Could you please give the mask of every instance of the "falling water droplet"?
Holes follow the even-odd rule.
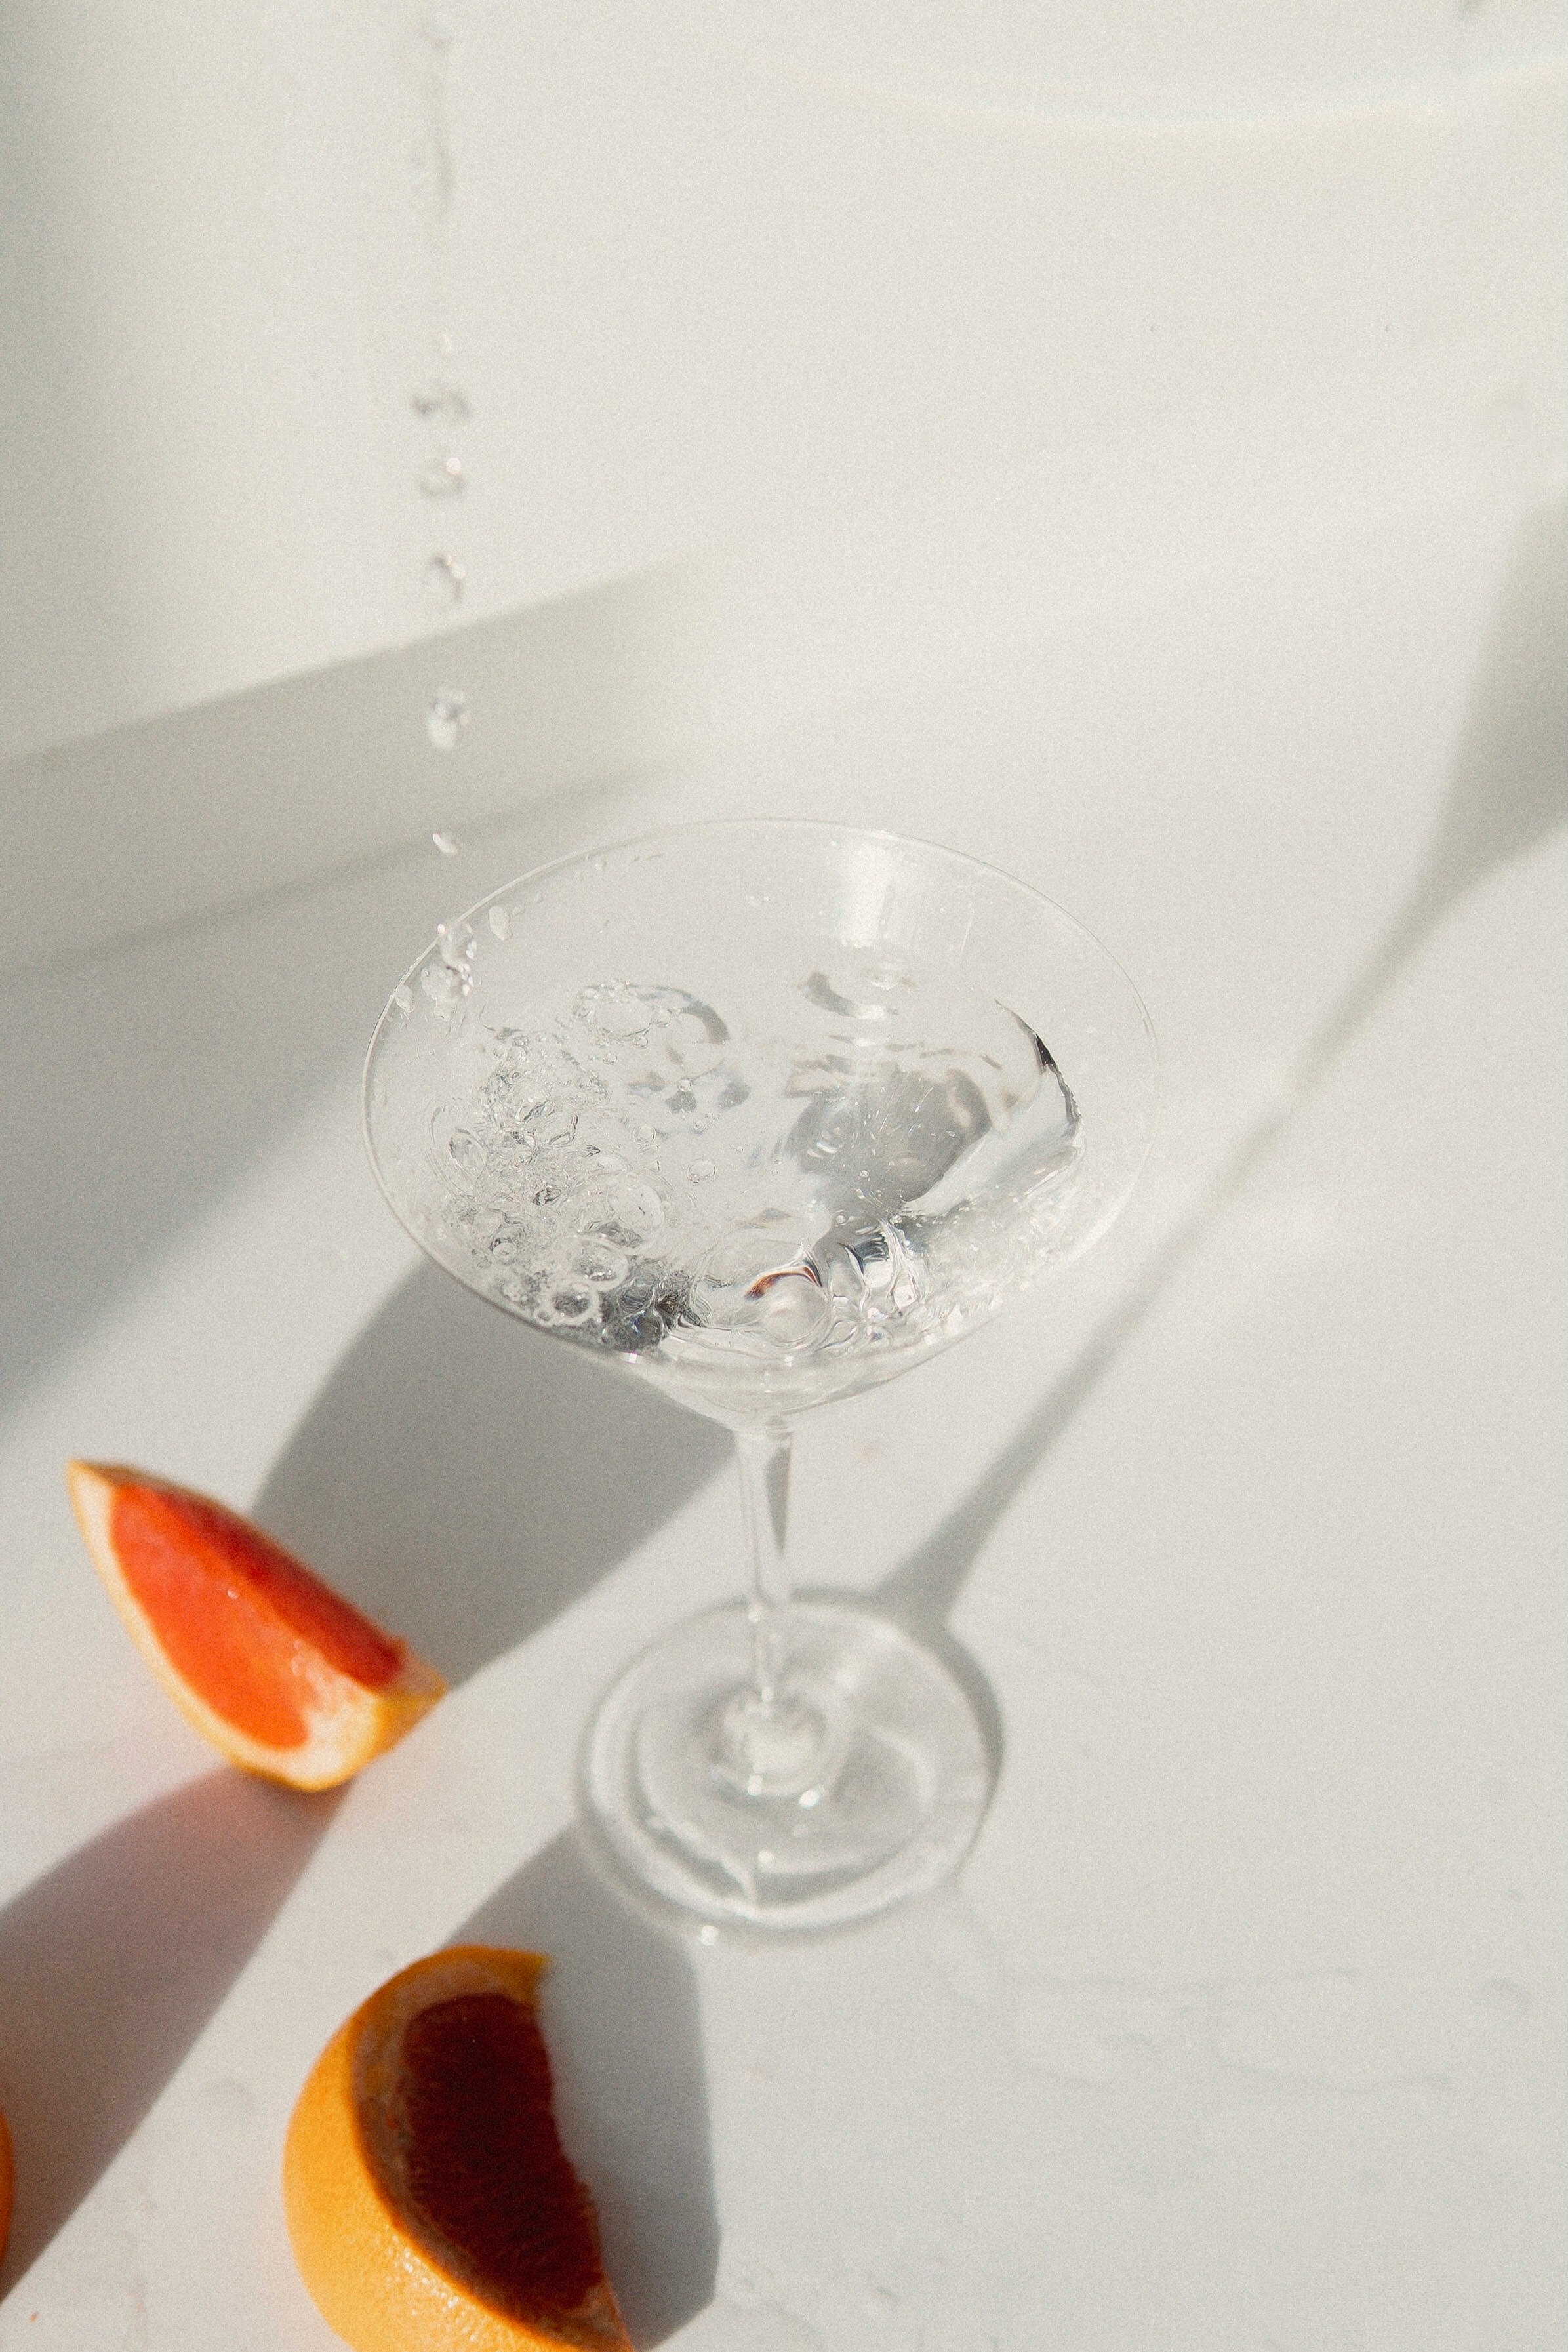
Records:
[[[455,857],[460,854],[461,845],[457,838],[450,833],[443,830],[435,830],[431,836],[434,845],[441,855],[447,857]]]
[[[426,562],[423,575],[426,592],[433,602],[447,610],[455,609],[461,601],[465,584],[465,570],[457,560],[446,553],[436,553]]]
[[[456,748],[469,721],[469,709],[466,698],[459,689],[441,688],[435,695],[428,707],[426,723],[428,736],[434,748],[448,752]]]
[[[465,487],[465,474],[461,458],[455,453],[448,453],[422,470],[417,478],[420,491],[427,498],[435,499],[450,498],[460,494]]]
[[[421,987],[432,1003],[444,1017],[449,1017],[458,1003],[470,991],[472,983],[444,963],[425,964],[420,975]]]
[[[459,386],[446,380],[433,380],[413,389],[411,394],[411,405],[417,415],[425,420],[440,419],[456,423],[467,422],[472,413],[466,393]]]
[[[441,961],[447,970],[465,981],[469,979],[477,942],[474,931],[465,922],[459,920],[450,925],[442,922],[436,926],[436,945]]]

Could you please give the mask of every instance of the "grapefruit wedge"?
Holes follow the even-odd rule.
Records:
[[[440,1674],[371,1622],[302,1564],[244,1518],[218,1502],[131,1468],[78,1462],[67,1465],[69,1494],[89,1555],[137,1645],[191,1723],[237,1765],[304,1790],[336,1786],[400,1738],[445,1691]]]
[[[553,2116],[550,2069],[536,2016],[536,1988],[549,1962],[529,1952],[468,1945],[429,1955],[389,1980],[346,2021],[319,2058],[298,2100],[286,2137],[283,2173],[285,2212],[297,2264],[323,2318],[359,2352],[632,2352],[604,2269],[591,2199],[563,2151]]]

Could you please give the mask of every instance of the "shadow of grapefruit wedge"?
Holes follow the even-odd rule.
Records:
[[[444,1693],[444,1680],[402,1643],[385,1634],[290,1554],[227,1507],[176,1485],[121,1465],[72,1462],[66,1472],[70,1496],[90,1558],[136,1643],[188,1720],[235,1764],[300,1789],[320,1790],[338,1785],[401,1738]]]
[[[554,2119],[549,2063],[536,2016],[535,1993],[548,1961],[535,1953],[471,1945],[436,1952],[392,1978],[354,2013],[323,2051],[298,2099],[286,2138],[282,2183],[287,2228],[300,2273],[322,2316],[358,2352],[625,2352],[632,2348],[604,2272],[593,2202],[563,2150]]]

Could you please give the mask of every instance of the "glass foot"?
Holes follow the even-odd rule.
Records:
[[[632,1664],[608,1695],[590,1732],[583,1763],[587,1809],[622,1865],[669,1900],[706,1918],[768,1929],[818,1929],[848,1923],[938,1883],[967,1851],[985,1808],[990,1784],[982,1734],[966,1696],[938,1660],[893,1623],[847,1606],[800,1601],[784,1617],[777,1698],[766,1708],[750,1689],[751,1635],[743,1604],[710,1612],[664,1634]]]

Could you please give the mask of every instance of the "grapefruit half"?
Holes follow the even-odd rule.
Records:
[[[591,2198],[564,2153],[554,2120],[549,2064],[535,2011],[538,1983],[549,1962],[535,1953],[468,1945],[429,1955],[389,1980],[346,2021],[321,2054],[298,2097],[287,2135],[282,2175],[286,2217],[297,2263],[322,2317],[358,2352],[632,2352],[605,2272]]]
[[[129,1467],[76,1462],[67,1465],[69,1494],[89,1555],[132,1637],[189,1721],[237,1765],[302,1789],[320,1790],[341,1782],[401,1738],[445,1691],[441,1675],[370,1622],[300,1562],[239,1515],[210,1498]]]

